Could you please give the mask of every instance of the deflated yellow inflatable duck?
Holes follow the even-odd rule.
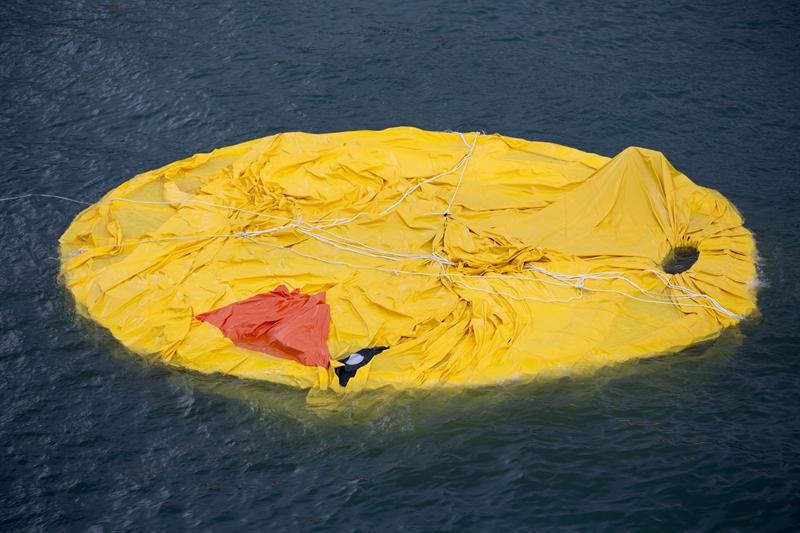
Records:
[[[74,296],[79,311],[105,327],[131,351],[156,355],[169,364],[206,373],[216,372],[304,388],[350,391],[388,386],[400,389],[487,385],[588,371],[604,365],[671,352],[714,337],[755,311],[755,243],[737,210],[719,193],[696,185],[656,151],[630,147],[612,159],[559,145],[478,133],[432,132],[402,126],[381,131],[353,131],[329,134],[283,133],[198,155],[134,177],[79,214],[61,238],[62,280]]]

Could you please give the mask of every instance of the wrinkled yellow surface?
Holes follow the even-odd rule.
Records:
[[[391,346],[360,371],[346,388],[472,386],[585,372],[603,365],[670,352],[713,337],[755,311],[755,245],[737,210],[720,193],[698,186],[673,168],[659,152],[630,147],[612,159],[562,146],[492,135],[441,133],[402,127],[379,131],[358,131],[318,135],[302,133],[281,134],[201,154],[134,177],[79,214],[61,238],[62,276],[82,312],[106,328],[130,350],[157,355],[168,363],[206,373],[217,372],[300,387],[341,390],[332,369],[313,368],[237,347],[214,326],[194,319],[196,315],[283,285],[309,293],[326,291],[332,317],[328,344],[334,360],[366,346]],[[672,284],[713,298],[727,313],[702,296],[679,298],[687,293],[667,286],[654,272],[673,246],[696,245],[700,259],[685,273],[665,277]],[[580,275],[614,272],[567,286],[554,275]],[[474,152],[459,169],[473,142]]]

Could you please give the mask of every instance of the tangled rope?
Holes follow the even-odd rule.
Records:
[[[653,292],[642,287],[619,272],[606,272],[572,275],[553,272],[536,265],[526,265],[524,271],[537,273],[544,277],[502,275],[496,274],[474,275],[448,271],[447,266],[457,266],[454,262],[435,254],[408,254],[377,248],[331,232],[330,228],[342,226],[369,215],[364,211],[347,218],[313,220],[310,224],[303,222],[301,216],[295,219],[202,200],[154,201],[137,200],[126,198],[105,198],[96,203],[124,202],[133,204],[177,206],[184,205],[196,205],[239,212],[262,218],[281,220],[283,224],[262,230],[217,234],[177,236],[122,242],[100,247],[78,249],[64,257],[74,257],[90,251],[118,250],[125,247],[169,241],[191,241],[215,239],[241,238],[261,246],[288,251],[299,256],[329,264],[356,269],[367,269],[391,274],[433,277],[444,280],[462,288],[519,301],[534,301],[542,303],[567,303],[583,298],[584,292],[612,293],[646,303],[687,307],[706,308],[740,320],[745,318],[727,309],[712,297],[672,283],[664,273],[650,269],[643,271],[654,275],[668,289],[682,293],[678,295]],[[423,260],[437,264],[439,272],[422,272],[372,266],[332,260],[303,253],[295,249],[256,240],[257,238],[283,231],[294,231],[328,246],[353,254],[389,261]],[[573,297],[559,299],[544,299],[531,296],[524,296],[476,287],[464,281],[470,279],[498,279],[537,283],[567,288],[577,291]],[[455,166],[446,171],[424,179],[411,186],[391,205],[378,213],[378,217],[385,217],[422,186],[460,171],[459,177],[443,215],[449,215],[463,181],[468,163],[474,155],[480,132],[476,132],[471,144],[461,132],[452,132],[459,136],[467,150]],[[0,203],[35,198],[57,199],[87,206],[95,204],[59,195],[28,193],[0,199]],[[617,290],[586,286],[586,282],[591,280],[604,282],[620,281],[630,286],[643,297]],[[709,303],[688,302],[699,299]]]

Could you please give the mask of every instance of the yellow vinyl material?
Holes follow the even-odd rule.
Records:
[[[342,390],[334,373],[336,360],[367,346],[390,346],[351,379],[346,391],[392,386],[398,389],[485,385],[587,372],[604,365],[671,352],[714,338],[755,311],[755,243],[737,210],[718,192],[696,185],[656,151],[630,147],[611,159],[559,145],[477,133],[430,132],[402,126],[382,131],[354,131],[330,134],[284,133],[200,154],[134,177],[79,214],[61,238],[62,278],[81,312],[106,328],[123,344],[137,353],[155,355],[167,363],[205,373],[216,372],[304,388]],[[328,343],[333,361],[330,368],[311,367],[236,346],[215,327],[194,316],[281,286],[311,294],[324,291],[332,313]],[[661,263],[674,247],[696,247],[700,257],[686,272],[665,274]]]

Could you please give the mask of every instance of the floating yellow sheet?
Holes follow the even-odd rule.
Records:
[[[81,312],[102,325],[132,351],[158,356],[169,364],[207,373],[217,372],[305,388],[342,390],[331,368],[311,367],[233,345],[215,326],[195,319],[197,315],[282,286],[309,294],[325,291],[331,314],[328,344],[333,361],[367,346],[389,346],[349,382],[346,391],[391,386],[399,389],[484,385],[585,372],[603,365],[670,352],[710,339],[755,311],[755,245],[737,210],[717,192],[697,186],[655,151],[630,147],[611,159],[558,145],[476,133],[442,133],[402,127],[379,131],[357,131],[329,134],[284,133],[198,155],[134,177],[79,214],[61,238],[62,276]],[[695,247],[700,256],[688,270],[673,276],[662,271],[664,258],[676,247]]]

